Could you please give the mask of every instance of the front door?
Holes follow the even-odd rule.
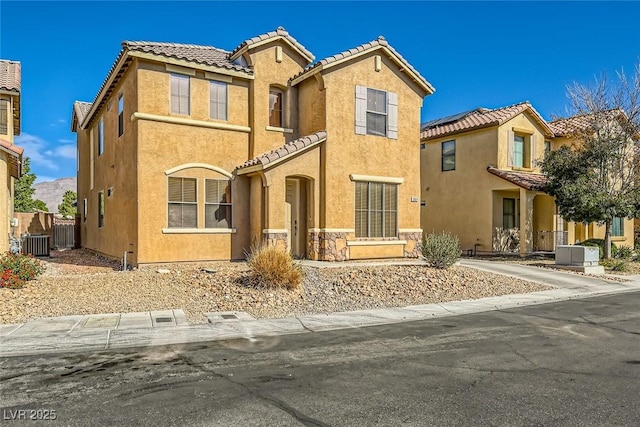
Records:
[[[285,219],[286,227],[288,232],[287,237],[288,247],[292,255],[297,258],[303,258],[305,255],[305,241],[304,237],[306,233],[304,227],[304,210],[305,204],[301,192],[301,183],[300,179],[292,179],[286,179]]]

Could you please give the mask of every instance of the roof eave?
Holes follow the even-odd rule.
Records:
[[[327,137],[325,136],[302,148],[288,154],[273,161],[266,163],[266,164],[261,162],[255,165],[253,165],[243,168],[236,168],[236,174],[238,175],[249,174],[255,172],[261,171],[265,171],[298,155],[305,153],[311,149],[326,141]]]
[[[315,58],[312,54],[308,54],[303,51],[290,40],[287,37],[280,35],[272,37],[254,43],[246,44],[232,54],[229,59],[233,60],[237,59],[242,55],[250,50],[258,47],[275,41],[282,40],[286,42],[289,46],[308,62],[312,62]]]
[[[431,137],[424,138],[423,139],[421,135],[421,141],[428,141],[438,139],[444,137],[450,137],[450,136],[484,129],[496,126],[499,126],[499,123],[496,121],[468,128],[458,130],[454,130]]]
[[[400,59],[397,54],[386,46],[380,45],[375,45],[354,54],[326,64],[320,64],[303,73],[297,77],[291,79],[291,85],[294,86],[314,75],[325,70],[344,63],[351,61],[371,52],[378,50],[382,50],[398,65],[401,72],[405,72],[420,87],[425,91],[425,96],[433,94],[436,90],[427,80],[415,73],[412,69],[407,67],[408,63],[404,60]]]
[[[235,70],[224,67],[196,62],[183,59],[174,58],[163,55],[129,50],[128,55],[132,57],[143,59],[175,65],[184,66],[200,70],[213,72],[234,77],[249,79],[254,79],[254,75],[248,71],[242,72],[244,71]]]

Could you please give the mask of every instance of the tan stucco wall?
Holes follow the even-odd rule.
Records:
[[[303,70],[306,62],[285,43],[281,39],[252,49],[249,53],[250,61],[253,66],[256,78],[251,81],[250,97],[252,134],[250,157],[257,156],[266,152],[298,137],[297,131],[298,127],[298,114],[297,95],[298,89],[289,85],[289,79]],[[272,85],[284,91],[284,128],[292,129],[294,133],[285,133],[281,131],[265,130],[269,123],[269,90]],[[276,46],[283,47],[282,63],[276,61]]]
[[[298,90],[299,124],[299,131],[301,137],[321,130],[326,130],[326,114],[325,93],[321,88],[321,80],[314,78],[308,78],[297,86]]]
[[[421,222],[424,233],[438,233],[446,231],[460,237],[462,250],[473,249],[476,243],[480,244],[478,251],[491,251],[493,222],[494,195],[491,191],[501,189],[514,191],[514,197],[518,197],[516,187],[486,171],[487,166],[496,164],[498,155],[497,136],[497,127],[459,134],[427,141],[425,149],[421,149],[421,198],[426,204],[421,209]],[[441,146],[443,141],[455,140],[456,152],[456,163],[455,170],[443,172],[441,166]]]
[[[320,228],[355,229],[355,183],[350,179],[349,174],[399,178],[405,179],[398,187],[398,226],[399,230],[420,228],[420,202],[411,202],[411,197],[420,197],[419,131],[422,96],[414,90],[415,86],[383,54],[382,69],[377,73],[374,68],[374,53],[358,61],[329,69],[323,76],[327,111],[326,125],[328,137],[323,148],[322,161],[327,168],[322,178],[323,192],[321,202]],[[369,135],[355,135],[355,88],[357,84],[398,94],[398,139]]]
[[[0,206],[4,207],[2,216],[0,216],[0,253],[6,252],[9,248],[8,236],[10,231],[10,222],[13,217],[12,179],[9,173],[8,166],[8,154],[3,152],[0,155]]]
[[[81,166],[78,178],[78,191],[79,211],[82,212],[82,199],[87,198],[87,219],[81,225],[82,246],[113,258],[122,258],[125,251],[133,251],[128,260],[135,263],[137,255],[137,223],[136,219],[137,197],[136,173],[137,157],[137,123],[131,122],[130,117],[137,110],[136,63],[134,62],[117,86],[108,101],[98,113],[90,128],[86,131],[78,131],[78,140]],[[118,97],[121,92],[124,98],[124,134],[118,138]],[[104,227],[98,228],[98,194],[101,190],[105,193],[104,220]],[[98,123],[101,116],[104,120],[104,152],[98,157]],[[90,150],[91,137],[89,133],[93,133],[93,152],[95,168],[94,188],[90,189]],[[108,188],[113,188],[113,195],[108,197]]]

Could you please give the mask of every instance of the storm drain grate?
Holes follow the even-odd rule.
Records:
[[[232,314],[223,314],[220,316],[224,319],[238,319],[238,317],[236,315]]]
[[[172,318],[170,317],[157,317],[156,319],[156,323],[170,323],[172,322]]]

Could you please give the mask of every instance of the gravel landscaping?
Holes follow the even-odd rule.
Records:
[[[206,323],[205,313],[215,311],[245,311],[258,318],[275,317],[433,303],[539,291],[550,287],[464,267],[441,270],[409,265],[383,266],[363,265],[355,267],[323,268],[304,267],[305,279],[301,290],[266,289],[254,287],[246,262],[227,262],[175,265],[168,266],[170,273],[158,273],[156,267],[126,272],[118,271],[118,263],[104,260],[82,250],[52,252],[52,257],[43,261],[47,269],[41,277],[19,290],[0,289],[0,323],[17,323],[36,318],[77,314],[132,312],[182,308],[191,323]]]

